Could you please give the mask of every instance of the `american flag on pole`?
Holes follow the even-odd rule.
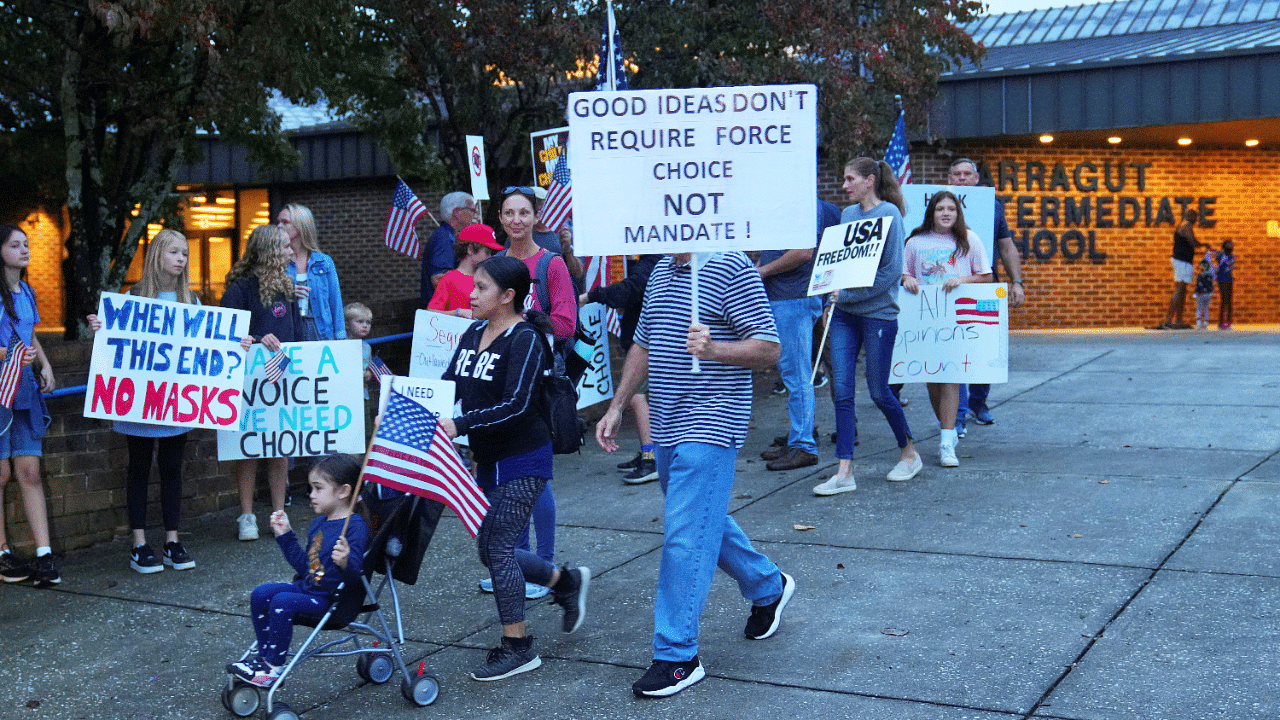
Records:
[[[457,514],[472,537],[476,536],[489,505],[441,426],[437,414],[431,412],[415,401],[395,391],[393,384],[377,433],[373,439],[364,473],[367,480],[395,489],[443,502]]]
[[[894,131],[883,159],[895,172],[899,185],[910,184],[912,177],[908,147],[905,135],[905,123],[904,112],[900,108]]]
[[[415,227],[416,222],[427,210],[402,179],[397,178],[397,187],[389,213],[385,230],[385,242],[387,246],[396,251],[414,258],[419,258],[419,243]]]
[[[541,210],[541,222],[553,232],[558,232],[562,228],[572,212],[572,194],[571,181],[566,157],[562,156],[557,162],[552,174],[552,180]]]
[[[290,359],[283,349],[274,354],[265,362],[264,366],[266,373],[266,377],[269,382],[277,382],[282,378],[291,362]]]
[[[607,13],[605,26],[602,34],[597,71],[597,79],[596,90],[627,90],[628,86],[622,54],[621,43],[612,6],[611,0],[607,4]]]
[[[370,369],[375,379],[381,384],[383,377],[392,377],[393,373],[379,356],[372,356],[370,362]]]
[[[585,279],[588,291],[608,284],[609,258],[605,256],[594,256],[587,258],[583,258],[587,264]],[[621,336],[619,312],[613,308],[606,308],[606,325],[609,332],[616,336]]]
[[[23,343],[15,329],[11,329],[11,336],[7,348],[7,353],[0,370],[0,405],[11,409],[22,374],[22,361],[29,346]]]

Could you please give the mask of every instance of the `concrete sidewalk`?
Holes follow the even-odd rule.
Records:
[[[363,684],[346,660],[315,660],[282,686],[277,697],[307,718],[834,718],[915,720],[1054,718],[1101,720],[1224,718],[1246,720],[1280,717],[1280,459],[1278,331],[1014,333],[1009,384],[992,389],[995,426],[970,425],[958,470],[937,467],[937,430],[922,386],[907,386],[908,414],[926,470],[907,484],[883,480],[897,456],[892,434],[877,409],[859,395],[858,492],[820,499],[809,489],[834,471],[834,448],[825,437],[816,469],[769,473],[757,453],[786,427],[785,397],[770,394],[773,375],[759,375],[754,431],[739,457],[732,511],[757,545],[797,579],[798,589],[776,637],[758,642],[742,637],[749,608],[723,574],[717,578],[702,622],[701,655],[710,677],[671,700],[636,700],[629,689],[651,659],[652,606],[661,544],[661,497],[657,483],[625,487],[613,465],[634,453],[633,440],[615,457],[594,447],[557,461],[558,560],[591,566],[594,578],[587,622],[575,636],[559,633],[559,608],[544,600],[530,603],[529,618],[544,667],[505,681],[479,684],[466,677],[500,635],[493,600],[475,588],[485,571],[457,518],[443,519],[417,586],[403,589],[408,659],[425,662],[441,679],[440,699],[419,709],[400,696],[398,676],[385,686]],[[289,570],[272,541],[236,542],[232,514],[191,521],[182,538],[200,566],[146,576],[129,571],[125,541],[71,553],[61,563],[64,582],[52,591],[12,585],[0,589],[0,624],[7,661],[2,718],[225,718],[219,697],[224,665],[252,641],[246,602],[255,584],[287,578]],[[824,436],[834,428],[831,402],[821,389],[818,420]],[[295,526],[305,527],[310,510],[301,502],[290,510]]]

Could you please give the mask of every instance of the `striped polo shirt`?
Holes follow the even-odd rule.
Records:
[[[700,442],[724,447],[741,448],[749,425],[752,396],[752,371],[746,368],[702,360],[700,374],[691,373],[693,356],[686,351],[686,340],[691,317],[691,267],[676,266],[669,255],[658,263],[649,280],[634,341],[649,351],[648,369],[652,435],[656,443],[669,447],[684,442]],[[716,253],[699,271],[699,321],[708,327],[713,340],[728,342],[755,339],[778,343],[777,331],[761,278],[748,258],[742,252]]]

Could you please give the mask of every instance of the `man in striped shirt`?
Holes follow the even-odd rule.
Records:
[[[608,452],[617,450],[616,433],[627,402],[647,375],[649,381],[652,429],[660,482],[665,495],[664,542],[655,606],[654,661],[646,674],[632,686],[639,697],[666,697],[677,693],[706,677],[698,658],[699,621],[718,564],[738,583],[741,592],[753,605],[744,633],[751,639],[766,639],[775,633],[796,582],[751,545],[749,538],[727,513],[738,451],[745,439],[751,411],[752,369],[772,366],[780,356],[777,331],[760,275],[744,254],[733,252],[698,257],[699,322],[691,323],[693,259],[689,253],[670,256],[659,262],[650,278],[634,340],[610,408],[597,427],[597,442]],[[693,372],[693,358],[700,360],[699,372]]]

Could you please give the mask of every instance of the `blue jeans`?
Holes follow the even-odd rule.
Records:
[[[781,598],[783,581],[777,564],[753,548],[748,537],[727,512],[735,474],[736,449],[702,443],[688,442],[672,446],[657,445],[655,453],[660,483],[665,495],[664,539],[655,606],[654,659],[679,662],[688,661],[698,654],[699,623],[717,566],[737,581],[741,594],[755,605],[767,605]]]
[[[884,415],[895,435],[899,448],[905,447],[912,436],[900,403],[888,386],[888,381],[897,331],[897,320],[888,321],[852,315],[838,308],[833,311],[829,335],[832,352],[832,372],[834,385],[837,437],[837,457],[841,459],[853,459],[856,434],[855,390],[857,358],[861,347],[866,347],[866,378],[870,397]]]
[[[816,296],[801,299],[772,301],[770,303],[777,327],[781,347],[778,365],[781,378],[789,393],[788,406],[790,424],[788,448],[797,448],[811,454],[818,454],[813,436],[814,430],[815,395],[811,379],[812,368],[811,363],[814,324],[822,315],[822,299]]]
[[[957,420],[961,423],[965,422],[968,412],[972,408],[976,414],[978,408],[986,408],[991,384],[959,384],[959,404],[957,414]]]

